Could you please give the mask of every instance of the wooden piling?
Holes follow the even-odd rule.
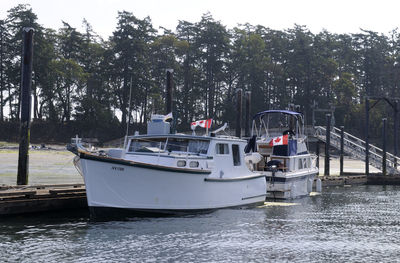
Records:
[[[344,165],[344,126],[341,126],[340,129],[340,160],[340,173],[341,177],[343,175]]]
[[[245,108],[246,112],[245,119],[245,137],[250,137],[250,129],[251,123],[250,125],[251,119],[251,112],[250,114],[251,108],[251,91],[246,91],[245,94]]]
[[[369,173],[369,99],[367,96],[365,99],[365,110],[366,114],[365,119],[365,173],[368,177]]]
[[[241,138],[241,133],[242,125],[241,120],[242,122],[242,89],[237,89],[236,92],[236,123],[235,136]]]
[[[2,105],[4,104],[3,99],[4,82],[3,71],[3,50],[4,43],[3,39],[4,27],[4,21],[1,21],[0,19],[0,121],[4,121],[4,114]]]
[[[316,145],[316,153],[317,157],[316,162],[316,166],[319,170],[319,166],[320,150],[320,144],[319,140],[317,140]]]
[[[398,156],[398,100],[395,100],[394,105],[394,155],[397,156]],[[397,159],[395,159],[394,162],[394,166],[397,170]]]
[[[331,118],[331,114],[326,114],[326,120],[327,124],[326,133],[325,154],[325,165],[324,174],[325,176],[329,176],[330,174],[330,138]]]
[[[31,28],[23,28],[23,38],[22,67],[21,71],[22,76],[21,81],[21,114],[20,133],[19,156],[18,164],[17,185],[27,185],[28,183],[29,154],[30,132],[31,99],[32,72],[33,52],[33,36],[34,30]]]
[[[168,114],[172,112],[173,107],[172,102],[173,104],[173,69],[168,69],[166,70],[167,76],[166,95],[166,114]]]
[[[386,123],[387,119],[385,118],[383,118],[382,121],[382,134],[383,144],[382,148],[383,152],[382,161],[382,170],[383,176],[386,176],[387,174],[386,159],[387,161],[386,144]]]

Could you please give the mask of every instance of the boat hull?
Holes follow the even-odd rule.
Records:
[[[270,173],[266,175],[267,187],[267,198],[284,199],[290,199],[297,198],[309,195],[312,190],[314,180],[318,172],[318,169],[310,169],[312,170],[302,172],[283,174],[285,173],[277,174],[274,176]]]
[[[166,169],[159,169],[114,163],[81,158],[80,162],[85,182],[88,205],[94,214],[98,211],[105,211],[109,208],[114,208],[120,210],[125,210],[139,214],[176,214],[212,211],[216,209],[262,203],[265,199],[266,191],[266,182],[264,176],[243,176],[237,180],[212,180],[212,172],[175,171]]]

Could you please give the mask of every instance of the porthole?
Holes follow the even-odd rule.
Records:
[[[180,167],[185,167],[186,165],[186,161],[184,160],[178,160],[177,162],[177,166]]]
[[[199,162],[195,161],[191,161],[189,164],[189,165],[191,168],[195,168],[199,167]]]

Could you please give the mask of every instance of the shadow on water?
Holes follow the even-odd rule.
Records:
[[[29,225],[52,224],[61,224],[77,222],[84,222],[90,219],[89,211],[83,208],[81,209],[72,209],[64,211],[43,212],[39,212],[20,215],[11,215],[0,217],[0,225],[1,223],[0,229],[2,229],[2,226],[13,226],[13,227]]]

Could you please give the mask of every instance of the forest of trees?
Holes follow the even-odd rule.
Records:
[[[229,29],[207,13],[197,22],[180,21],[175,31],[163,28],[155,29],[149,17],[141,19],[126,11],[118,12],[115,30],[108,39],[104,39],[95,33],[91,25],[84,19],[82,32],[63,21],[63,26],[57,30],[42,27],[37,21],[37,17],[29,5],[18,5],[8,11],[7,17],[0,19],[0,127],[0,132],[18,127],[21,68],[22,27],[34,27],[34,50],[32,94],[33,104],[33,126],[39,127],[37,133],[48,139],[57,136],[57,140],[67,140],[76,133],[107,140],[123,135],[128,117],[129,89],[132,78],[132,129],[143,129],[152,112],[164,114],[166,73],[167,68],[174,68],[174,106],[178,130],[187,130],[192,119],[213,118],[216,124],[227,122],[233,127],[235,119],[234,110],[234,96],[237,88],[252,92],[252,114],[262,110],[287,108],[289,103],[299,104],[310,125],[313,101],[321,108],[335,107],[336,126],[344,125],[348,131],[362,136],[364,128],[364,99],[365,95],[376,96],[399,97],[400,59],[400,32],[396,29],[387,34],[364,30],[356,34],[336,34],[325,31],[314,34],[304,26],[296,25],[292,28],[284,30],[275,30],[259,25],[245,24]],[[381,118],[388,116],[388,130],[393,130],[393,110],[382,102],[373,109],[370,119],[372,137],[378,138],[381,133]],[[320,114],[319,118],[323,125],[324,115]],[[9,139],[16,138],[7,133]]]

